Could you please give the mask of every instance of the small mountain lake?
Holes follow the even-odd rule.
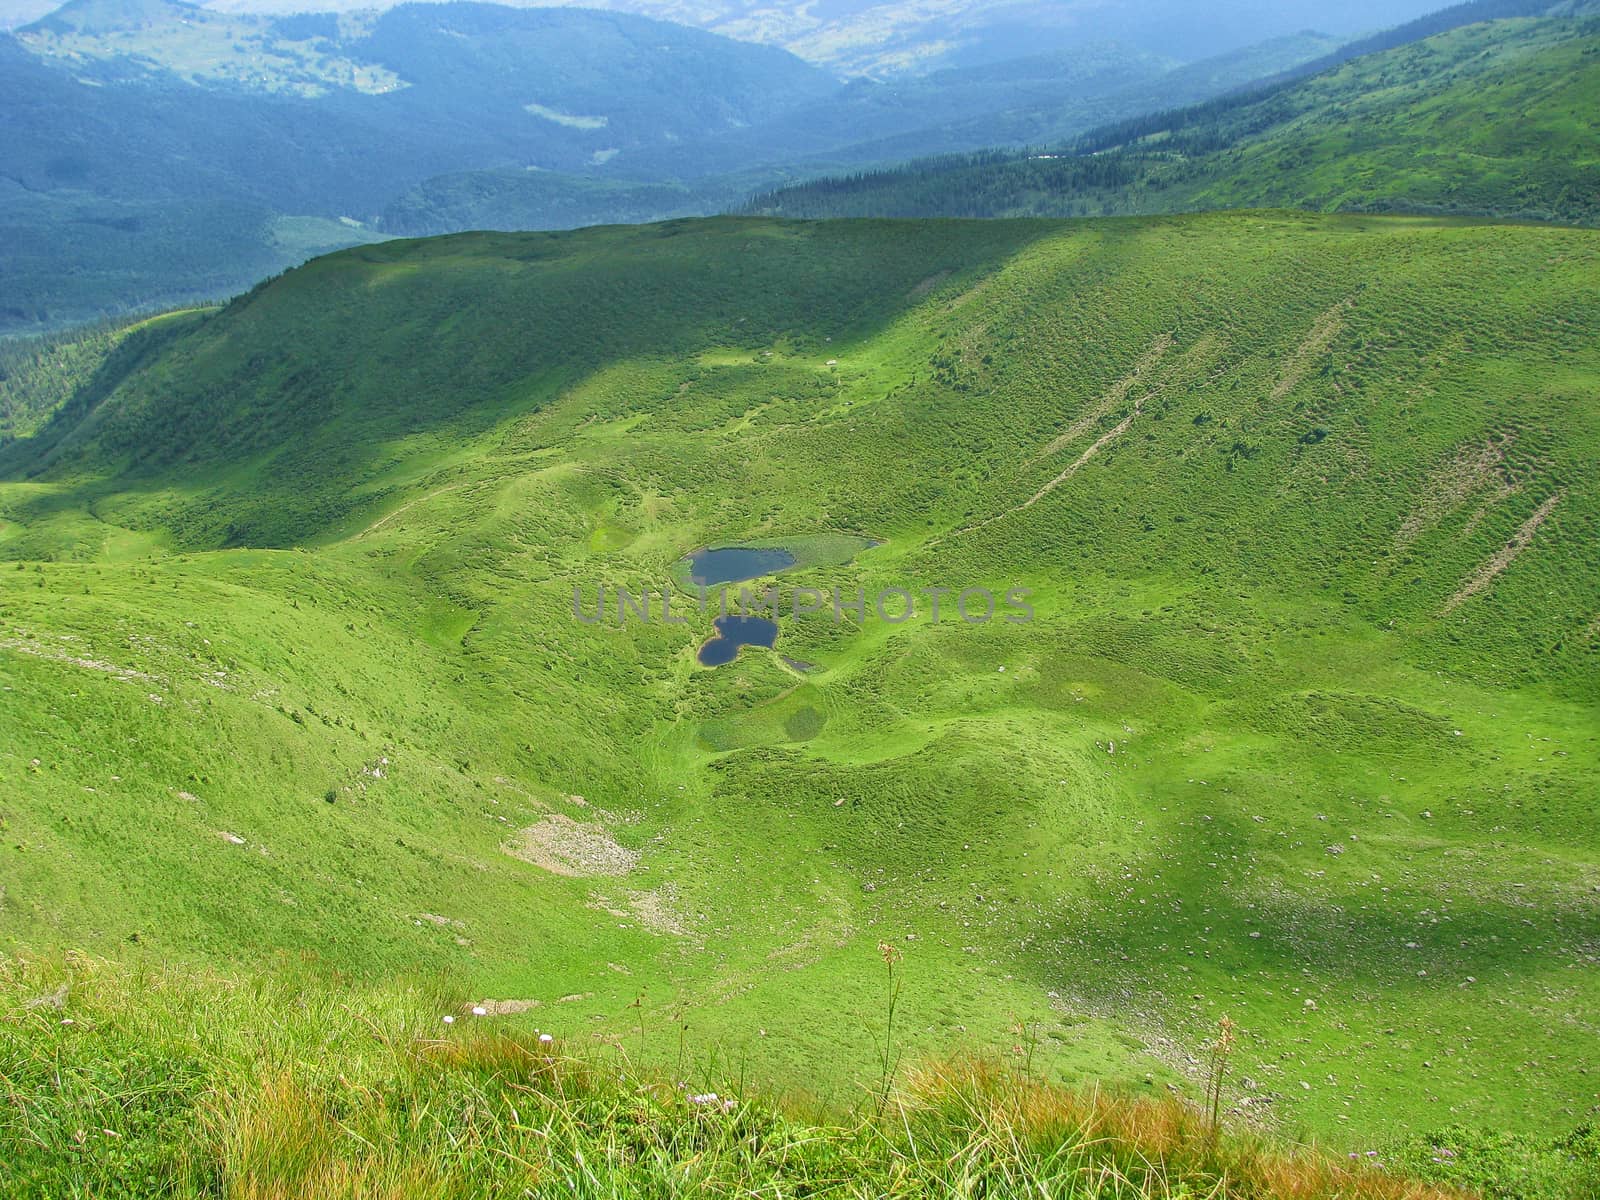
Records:
[[[714,586],[741,582],[776,573],[794,565],[797,561],[796,556],[788,550],[776,547],[765,548],[730,546],[699,550],[688,556],[690,581],[697,586]]]
[[[862,535],[828,532],[784,536],[780,545],[776,539],[752,538],[753,544],[708,545],[675,561],[670,568],[675,583],[688,588],[723,589],[722,616],[713,622],[718,634],[700,647],[697,661],[706,666],[720,666],[734,661],[744,645],[774,648],[779,630],[773,619],[728,613],[727,586],[776,575],[789,570],[842,566],[852,561],[858,553],[883,543]],[[812,664],[785,659],[794,670],[802,672],[814,669]],[[701,600],[703,612],[707,595],[702,591]]]
[[[702,646],[698,655],[699,663],[709,666],[719,666],[735,661],[743,645],[754,645],[769,648],[774,646],[778,632],[778,624],[766,618],[730,615],[718,618],[713,622],[718,634]]]

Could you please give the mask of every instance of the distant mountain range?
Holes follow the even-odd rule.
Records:
[[[1387,26],[1440,6],[1431,0],[1356,0],[1336,6],[1292,0],[1216,0],[1202,5],[1186,0],[949,0],[828,0],[824,3],[776,5],[769,0],[602,0],[602,5],[702,26],[732,37],[781,45],[808,60],[847,74],[877,74],[990,64],[1032,54],[1074,50],[1088,42],[1114,39],[1148,52],[1188,61],[1312,28],[1345,37]],[[282,0],[232,0],[247,5]]]
[[[362,242],[476,229],[558,229],[744,210],[793,216],[1088,215],[1264,205],[1476,213],[1591,221],[1596,215],[1590,0],[1477,0],[1349,44],[1316,33],[1279,37],[1192,62],[1155,53],[1133,20],[1154,6],[1117,6],[1131,41],[1090,40],[993,63],[847,82],[787,51],[623,12],[460,3],[404,5],[381,13],[272,15],[221,12],[176,0],[75,0],[0,43],[0,334],[52,329],[99,316],[225,296],[318,253]],[[1486,19],[1532,15],[1546,20],[1436,36]]]
[[[1330,50],[1332,39],[1302,34],[1190,64],[1104,39],[990,65],[847,83],[785,51],[620,12],[466,4],[408,5],[373,14],[229,15],[175,0],[77,0],[0,40],[0,306],[0,332],[48,328],[98,315],[227,294],[320,251],[384,237],[481,227],[550,228],[711,212],[738,206],[752,193],[827,173],[994,145],[1022,145],[1215,94]]]
[[[704,29],[742,41],[779,46],[841,75],[880,75],[989,64],[1035,54],[1077,50],[1090,43],[1117,40],[1148,53],[1189,61],[1314,28],[1342,38],[1390,25],[1439,7],[1433,0],[1354,0],[1337,6],[1293,0],[1221,0],[1201,6],[1181,0],[987,0],[826,0],[810,3],[763,0],[586,0],[580,5],[561,0],[522,0],[518,7],[581,7],[620,11]],[[303,10],[308,0],[214,0],[205,7],[216,13],[285,15]],[[45,15],[50,0],[0,0],[0,15],[17,24]],[[392,6],[381,0],[316,0],[321,9],[366,13]]]
[[[757,124],[838,90],[835,79],[783,51],[624,14],[573,10],[523,10],[477,4],[411,5],[376,16],[222,17],[174,0],[78,0],[0,42],[0,261],[8,279],[0,321],[12,327],[52,324],[126,304],[147,305],[236,289],[318,250],[380,236],[375,220],[389,201],[432,175],[488,166],[579,171],[616,157]]]

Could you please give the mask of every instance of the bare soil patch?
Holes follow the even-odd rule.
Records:
[[[637,866],[641,854],[619,844],[599,825],[581,823],[560,814],[551,814],[521,831],[502,848],[512,856],[556,874],[572,877],[621,876],[628,874]]]

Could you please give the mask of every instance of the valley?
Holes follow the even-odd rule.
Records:
[[[279,1200],[684,1200],[709,1196],[1149,1200],[1600,1200],[1600,165],[1600,9],[1593,0],[1298,6],[1285,0],[608,1],[604,6],[444,3],[280,13],[278,0],[73,0],[46,15],[0,4],[0,421],[0,1196]]]
[[[871,1060],[885,941],[903,953],[905,1039],[920,1054],[971,1046],[1007,1055],[1026,1026],[1037,1072],[1157,1092],[1198,1086],[1197,1052],[1226,1013],[1240,1028],[1238,1108],[1348,1148],[1457,1123],[1527,1131],[1577,1126],[1595,1101],[1577,1045],[1594,1036],[1599,883],[1588,818],[1600,769],[1596,690],[1596,241],[1592,231],[1427,219],[1251,212],[1105,222],[798,223],[732,218],[570,234],[482,234],[360,247],[317,260],[227,305],[158,325],[39,430],[0,451],[4,935],[9,943],[244,968],[279,961],[353,980],[432,976],[568,1040],[619,1039],[644,1057],[707,1053],[757,1075],[849,1090]],[[697,662],[713,613],[679,626],[574,621],[573,587],[654,585],[687,546],[810,547],[784,583],[870,593],[912,583],[1032,589],[1033,623],[786,619],[776,654],[756,644],[714,669]]]

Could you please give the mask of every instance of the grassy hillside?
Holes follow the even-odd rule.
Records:
[[[917,164],[878,174],[814,182],[755,199],[751,210],[787,216],[990,216],[1152,213],[1254,206],[1290,206],[1322,211],[1400,211],[1512,216],[1587,223],[1600,219],[1595,199],[1600,193],[1600,22],[1590,19],[1503,20],[1476,24],[1361,58],[1298,83],[1236,96],[1095,131],[1067,149],[1048,155],[990,155]]]
[[[0,1078],[11,1101],[0,1113],[0,1184],[12,1198],[100,1195],[376,1197],[818,1195],[872,1197],[1044,1195],[1139,1198],[1181,1195],[1286,1196],[1351,1200],[1449,1200],[1486,1168],[1517,1187],[1522,1200],[1585,1195],[1582,1173],[1600,1165],[1592,1145],[1537,1137],[1476,1146],[1450,1131],[1385,1147],[1382,1158],[1339,1158],[1236,1130],[1215,1137],[1206,1116],[1174,1099],[1059,1087],[1016,1067],[963,1059],[920,1066],[849,1113],[723,1074],[716,1064],[685,1054],[670,1074],[641,1071],[625,1046],[540,1036],[427,987],[338,990],[311,981],[241,980],[195,972],[122,973],[82,960],[0,964],[0,1002],[22,1014],[0,1026]]]
[[[1600,1145],[1593,1138],[1507,1137],[1486,1144],[1447,1128],[1350,1158],[1274,1142],[1245,1129],[1214,1132],[1207,1116],[1173,1098],[1059,1087],[1035,1076],[1028,1067],[961,1058],[918,1066],[847,1113],[797,1092],[773,1091],[690,1052],[668,1074],[640,1070],[628,1046],[563,1039],[517,1028],[435,988],[334,989],[312,980],[244,979],[172,970],[132,974],[81,959],[0,963],[0,1003],[20,1015],[0,1025],[0,1076],[13,1103],[0,1110],[0,1184],[11,1198],[125,1194],[356,1197],[843,1195],[867,1197],[1045,1195],[1140,1198],[1182,1195],[1281,1196],[1351,1200],[1452,1200],[1463,1186],[1496,1181],[1521,1200],[1595,1196],[1588,1177],[1600,1170]]]
[[[965,1049],[1024,1059],[1042,1079],[1197,1093],[1220,1016],[1240,1026],[1225,1108],[1351,1152],[1453,1123],[1549,1137],[1592,1119],[1600,891],[1592,810],[1600,775],[1600,463],[1597,234],[1438,220],[1243,214],[1099,222],[795,223],[733,219],[546,235],[473,235],[357,248],[320,259],[191,324],[0,454],[0,937],[6,945],[377,980],[424,974],[564,1038],[625,1037],[642,1064],[670,1069],[685,1036],[749,1074],[851,1096],[881,1046],[885,941],[904,953],[896,1042],[911,1056]],[[842,534],[880,542],[849,560],[809,556],[785,586],[1033,589],[1032,624],[907,621],[783,617],[777,645],[713,670],[696,664],[711,614],[688,611],[688,626],[577,622],[573,589],[669,587],[673,562],[697,546]]]

